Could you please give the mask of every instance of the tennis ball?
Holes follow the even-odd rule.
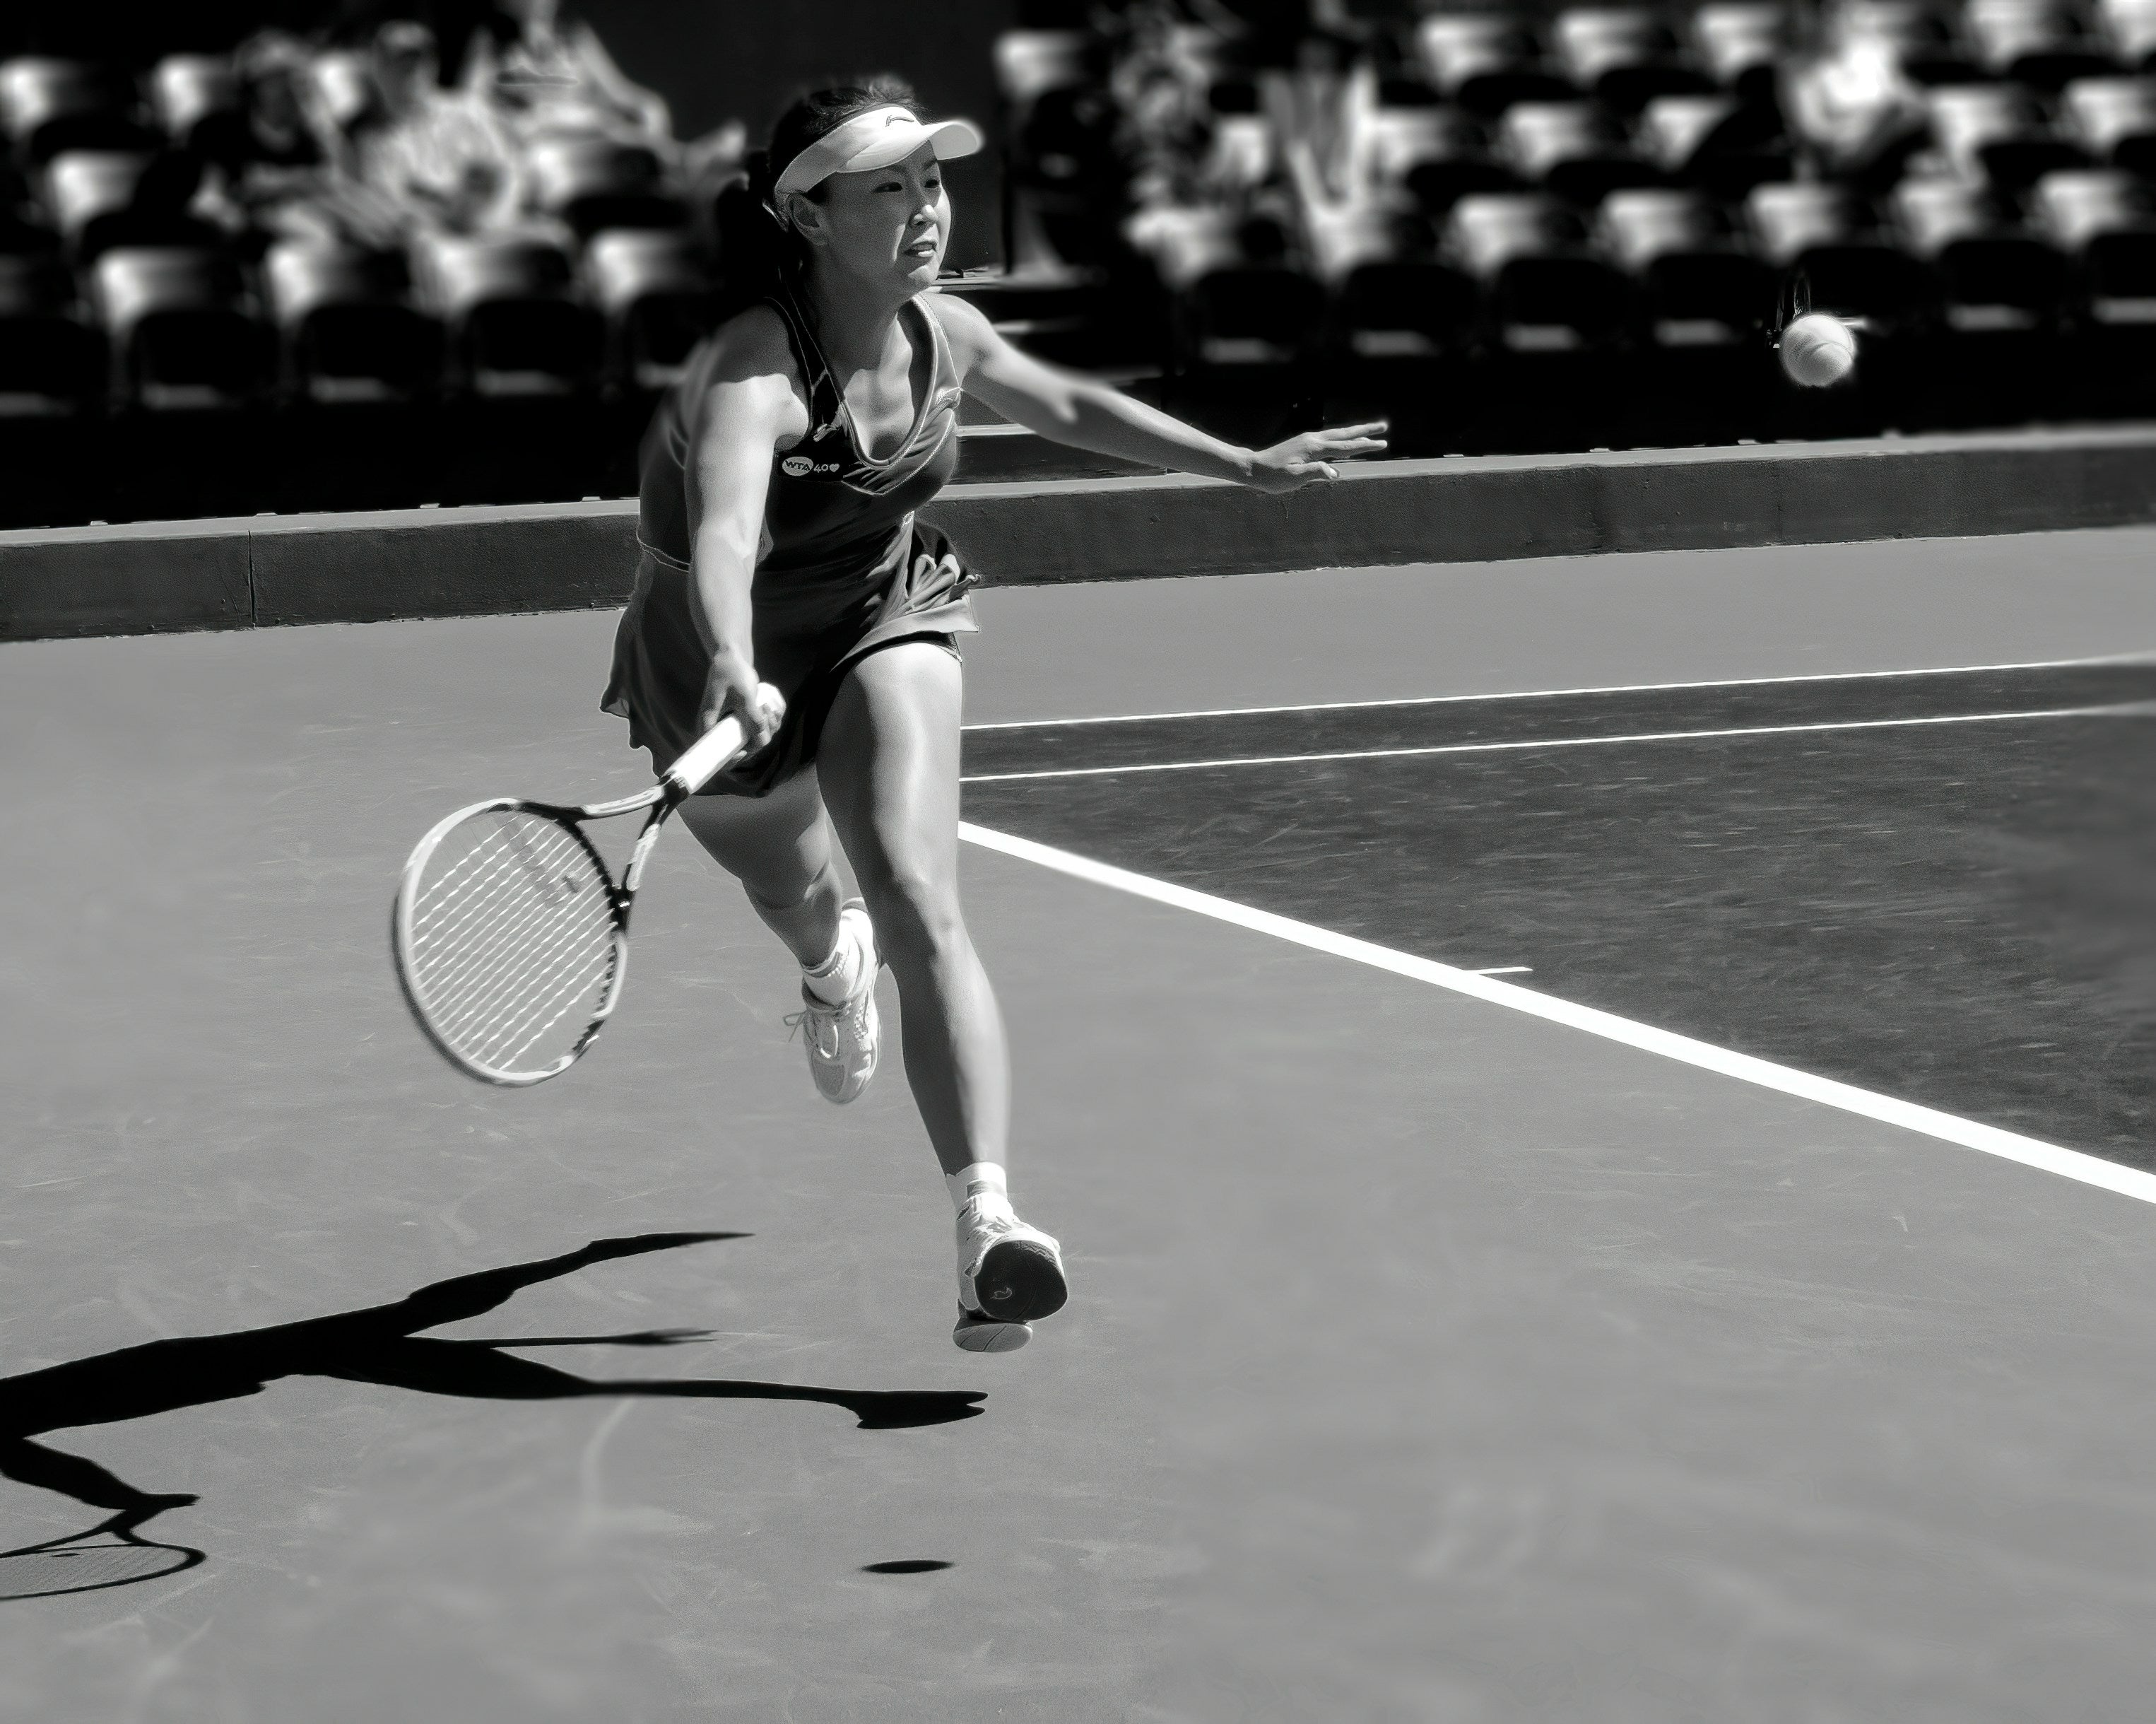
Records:
[[[1791,380],[1802,386],[1821,389],[1840,382],[1854,370],[1856,359],[1856,339],[1854,331],[1843,321],[1825,313],[1810,313],[1794,319],[1783,332],[1779,348],[1781,367]]]

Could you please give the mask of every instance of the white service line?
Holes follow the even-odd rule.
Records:
[[[984,723],[963,726],[967,732],[1058,728],[1163,721],[1527,700],[1573,696],[1609,695],[1948,676],[2025,671],[2058,670],[2156,664],[2156,655],[2142,652],[2070,659],[1942,667],[1820,673],[1718,680],[1599,686],[1256,707]]]
[[[2156,1203],[2156,1175],[1800,1071],[1507,983],[1111,866],[1043,844],[962,821],[959,836],[971,843],[1093,883],[1183,909],[1439,987],[1763,1088],[1820,1104],[2148,1202]]]
[[[1857,721],[1826,721],[1795,724],[1632,733],[1613,736],[1517,740],[1255,757],[1237,757],[962,775],[961,783],[978,784],[1251,766],[1489,753],[1954,724],[2156,713],[2156,702],[1956,715],[1938,715]]]

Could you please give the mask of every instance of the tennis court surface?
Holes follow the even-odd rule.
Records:
[[[612,618],[587,614],[0,647],[0,730],[10,741],[3,1081],[13,1197],[0,1243],[0,1533],[5,1590],[65,1572],[122,1583],[0,1603],[0,1714],[44,1720],[767,1719],[1956,1720],[2138,1716],[2153,1682],[2155,1384],[2137,1364],[2156,1310],[2156,936],[2151,934],[2156,533],[2114,532],[990,591],[969,656],[968,908],[1014,1032],[1020,1207],[1065,1242],[1074,1300],[1022,1354],[982,1359],[950,1346],[949,1208],[897,1071],[847,1110],[818,1102],[780,1020],[794,1005],[783,956],[685,836],[670,833],[644,889],[623,1010],[578,1069],[532,1092],[490,1092],[448,1071],[405,1018],[384,950],[388,894],[412,839],[447,808],[501,790],[593,796],[640,782],[616,723],[594,711]],[[159,1497],[131,1551],[32,1552]]]

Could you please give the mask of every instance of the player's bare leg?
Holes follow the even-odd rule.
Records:
[[[848,1103],[862,1094],[876,1069],[880,1032],[873,994],[879,962],[867,913],[860,905],[847,903],[829,821],[811,768],[761,798],[696,796],[685,804],[680,814],[712,857],[741,881],[752,907],[793,952],[803,968],[803,1008],[788,1021],[803,1033],[811,1076],[819,1093],[832,1102]]]
[[[718,863],[741,882],[754,909],[805,967],[818,965],[830,954],[837,933],[844,888],[837,867],[832,832],[812,767],[760,798],[716,795],[690,797],[677,814]]]
[[[954,1340],[967,1348],[992,1351],[1024,1344],[1030,1319],[1051,1315],[1065,1298],[1057,1243],[1018,1221],[1009,1203],[1005,1160],[1010,1111],[1010,1062],[1000,1009],[964,924],[957,892],[962,666],[938,642],[904,641],[860,661],[840,686],[825,725],[819,752],[823,792],[901,991],[906,1075],[959,1214],[961,1319]]]

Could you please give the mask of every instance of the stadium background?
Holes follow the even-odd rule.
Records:
[[[1138,44],[1134,8],[986,0],[917,9],[830,0],[776,20],[749,5],[620,1],[575,8],[631,80],[665,99],[672,138],[691,153],[734,125],[752,146],[788,91],[831,76],[887,69],[911,79],[931,107],[978,117],[993,147],[954,168],[953,281],[1034,350],[1101,373],[1224,435],[1256,443],[1326,419],[1386,414],[1404,456],[1723,445],[2144,418],[2156,394],[2156,93],[2147,0],[1852,1],[1829,15],[1870,15],[1908,77],[1899,134],[1843,162],[1799,133],[1775,79],[1819,44],[1805,7],[1435,8],[1411,3],[1182,8],[1210,45]],[[188,155],[160,79],[172,56],[223,56],[269,28],[365,69],[385,21],[418,18],[434,31],[448,85],[491,9],[466,3],[78,8],[0,25],[0,58],[96,61],[135,92],[137,162],[69,178],[8,96],[17,227],[0,255],[0,528],[333,509],[575,501],[632,490],[634,440],[726,270],[729,156],[639,187],[583,157],[521,212],[553,224],[558,241],[465,248],[454,280],[402,235],[376,257],[284,267],[295,247],[258,229],[202,239],[149,195],[167,157]],[[1310,109],[1312,18],[1342,26],[1373,92],[1376,187],[1311,188],[1291,132],[1308,121],[1322,147],[1342,79]],[[1772,339],[1808,300],[1864,329],[1856,378],[1833,390],[1796,389],[1774,367]],[[1116,471],[994,423],[968,426],[967,477],[1044,479]],[[1186,114],[1140,136],[1132,115],[1180,77]],[[1273,17],[1303,16],[1304,34],[1265,29]],[[1519,40],[1470,39],[1516,23]]]

